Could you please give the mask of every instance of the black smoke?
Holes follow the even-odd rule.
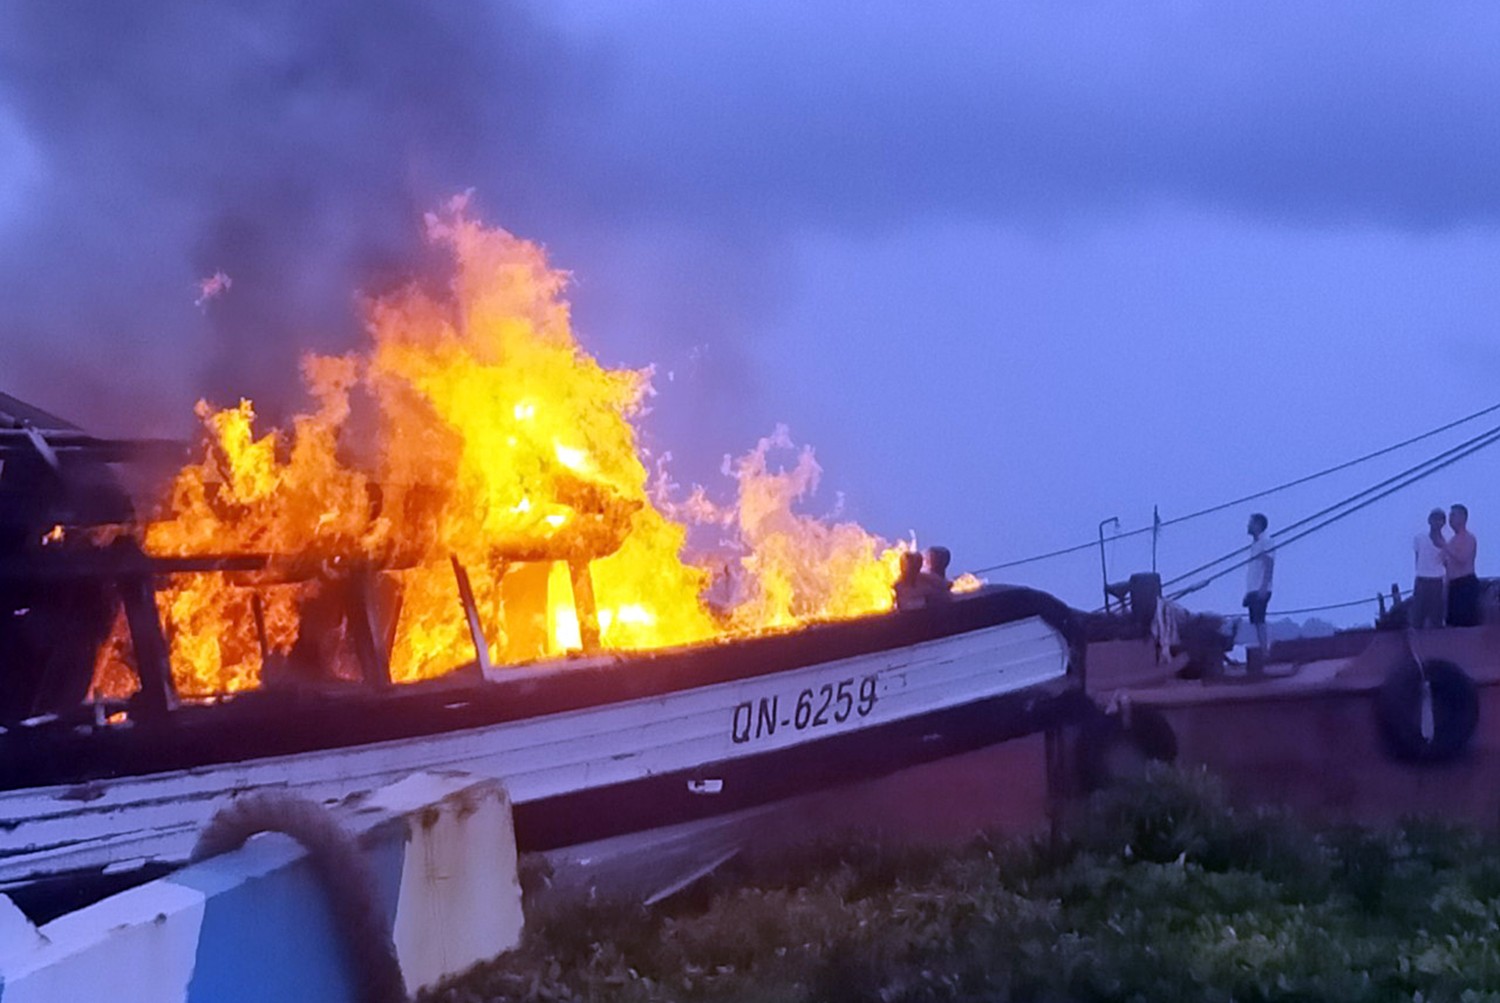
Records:
[[[588,116],[595,60],[544,24],[529,5],[461,0],[250,0],[135,3],[14,0],[0,6],[0,175],[12,197],[0,196],[0,386],[92,425],[134,432],[180,430],[197,395],[225,402],[252,395],[272,418],[297,401],[297,356],[306,349],[340,350],[359,339],[358,293],[376,293],[425,269],[421,215],[471,185],[510,222],[533,213],[545,178],[557,172],[549,151],[556,124]],[[221,270],[231,287],[199,306],[197,283]]]

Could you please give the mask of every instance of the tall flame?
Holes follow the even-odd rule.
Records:
[[[390,621],[390,666],[397,682],[429,677],[474,659],[473,645],[455,585],[453,560],[466,570],[495,663],[523,661],[579,646],[580,622],[570,565],[589,567],[602,648],[643,650],[889,608],[898,552],[852,523],[826,524],[793,511],[815,487],[820,471],[809,449],[788,469],[772,469],[770,452],[793,447],[783,428],[732,465],[740,500],[729,508],[700,507],[699,514],[732,531],[738,551],[735,597],[726,610],[705,602],[712,572],[683,558],[689,527],[652,498],[633,423],[649,388],[649,371],[609,370],[579,346],[570,325],[565,274],[550,267],[540,247],[469,219],[462,199],[427,220],[429,237],[452,253],[455,275],[443,296],[412,287],[370,305],[368,349],[345,357],[306,357],[302,374],[315,405],[283,431],[258,432],[252,403],[217,411],[198,405],[208,444],[203,456],[176,476],[163,517],[147,526],[144,545],[156,555],[264,554],[274,561],[273,572],[174,576],[160,596],[178,690],[188,695],[216,694],[258,684],[267,659],[298,653],[336,675],[351,672],[338,585],[370,568]]]

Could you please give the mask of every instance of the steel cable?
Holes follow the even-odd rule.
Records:
[[[1322,518],[1324,519],[1293,535],[1277,537],[1274,545],[1278,549],[1300,540],[1432,475],[1500,441],[1500,425],[1488,431],[1421,463],[1294,523],[1282,530],[1283,534]],[[1244,558],[1168,597],[1175,599],[1199,590],[1219,578],[1247,565],[1250,559]],[[1248,545],[1164,582],[1163,588],[1180,582],[1246,552]]]
[[[1500,410],[1499,402],[1465,416],[1399,442],[1355,458],[1262,490],[1163,521],[1154,526],[1141,527],[1109,537],[1111,542],[1134,537],[1183,523],[1257,500],[1331,475],[1400,450]],[[974,570],[974,574],[983,574],[1068,555],[1097,547],[1099,541],[1095,539],[1083,543]]]

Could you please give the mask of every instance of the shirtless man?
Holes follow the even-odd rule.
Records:
[[[1444,563],[1446,571],[1448,592],[1447,607],[1447,625],[1452,626],[1476,626],[1479,622],[1480,584],[1476,574],[1477,539],[1467,528],[1468,510],[1462,503],[1451,506],[1448,521],[1453,532],[1444,549]]]

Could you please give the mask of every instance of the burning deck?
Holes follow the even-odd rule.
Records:
[[[141,522],[106,466],[146,445],[98,440],[17,401],[0,416],[9,468],[0,487],[28,500],[12,509],[2,557],[8,581],[47,580],[47,590],[87,592],[68,601],[87,625],[73,637],[36,615],[37,634],[80,649],[41,669],[36,642],[5,661],[8,678],[40,674],[0,712],[7,720],[66,709],[84,696],[81,650],[95,650],[88,672],[95,696],[157,708],[283,682],[406,682],[438,676],[476,659],[485,669],[580,651],[637,651],[707,642],[888,609],[899,550],[851,523],[828,523],[794,512],[820,475],[808,449],[779,469],[769,454],[794,447],[781,431],[734,464],[738,500],[717,506],[702,489],[685,498],[650,473],[633,423],[650,391],[649,371],[608,370],[579,346],[570,325],[564,281],[536,246],[473,222],[458,201],[428,222],[430,237],[453,256],[454,274],[446,294],[410,288],[370,305],[368,347],[342,357],[307,356],[302,373],[313,404],[286,429],[261,429],[249,400],[223,410],[199,404],[204,446],[177,474],[154,516]],[[713,557],[685,558],[691,532],[712,535]],[[29,593],[12,596],[11,612],[49,605]]]

